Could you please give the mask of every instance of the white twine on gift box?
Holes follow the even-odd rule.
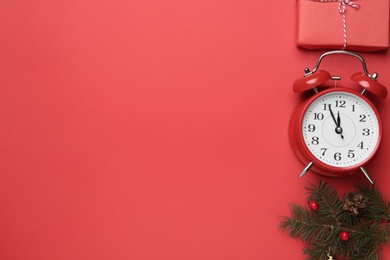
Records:
[[[343,30],[344,42],[342,50],[344,50],[347,46],[347,32],[346,13],[346,7],[347,5],[352,7],[357,10],[360,8],[360,5],[348,0],[318,0],[316,1],[323,2],[339,2],[338,7],[338,11],[342,14],[343,20]]]

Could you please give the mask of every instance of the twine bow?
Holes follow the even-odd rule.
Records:
[[[343,20],[343,32],[344,42],[342,50],[343,50],[346,48],[347,44],[347,32],[346,13],[346,9],[348,5],[356,10],[360,9],[360,5],[349,0],[317,0],[315,1],[324,2],[338,2],[338,11],[342,14]]]

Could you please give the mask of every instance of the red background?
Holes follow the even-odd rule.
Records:
[[[304,67],[313,67],[322,51],[308,51],[295,47],[295,1],[213,0],[155,0],[127,1],[123,0],[39,1],[14,0],[0,2],[0,259],[241,259],[303,259],[301,242],[281,233],[277,226],[281,215],[289,215],[288,203],[305,203],[304,185],[320,177],[310,172],[302,180],[297,177],[303,168],[290,149],[287,132],[289,118],[301,95],[292,93],[292,81],[302,76]],[[371,97],[384,119],[384,134],[381,149],[367,168],[385,194],[390,199],[389,154],[389,101]],[[336,56],[323,61],[321,66],[332,74],[345,76],[340,83],[346,85],[353,84],[347,77],[362,69],[359,61],[351,57]],[[378,72],[381,84],[390,86],[389,52],[363,54],[370,72]],[[349,191],[355,182],[367,182],[360,174],[340,179],[325,178],[342,191]],[[385,258],[390,257],[390,250],[386,247],[384,251]]]

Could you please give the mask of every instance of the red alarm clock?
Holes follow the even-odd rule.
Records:
[[[304,92],[310,90],[314,90],[314,95],[298,105],[292,114],[289,127],[289,137],[292,148],[299,160],[306,166],[300,175],[300,178],[310,170],[326,176],[345,176],[361,170],[372,184],[373,182],[368,172],[364,167],[373,157],[377,151],[382,137],[382,125],[379,113],[374,105],[363,93],[368,91],[382,98],[386,98],[387,92],[385,87],[377,82],[378,73],[369,74],[364,60],[361,56],[355,53],[346,51],[330,51],[321,55],[315,67],[312,71],[306,68],[304,77],[295,81],[293,85],[294,92]],[[333,77],[326,71],[318,69],[323,57],[336,54],[350,55],[359,59],[363,67],[363,72],[352,74],[351,79],[362,87],[361,92],[345,87],[326,87],[321,85],[330,80],[340,80],[338,76]]]

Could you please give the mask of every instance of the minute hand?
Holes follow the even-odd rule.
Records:
[[[337,121],[331,108],[331,104],[328,105],[329,109],[329,110],[334,121],[336,125],[337,128],[339,125],[338,121],[340,120]]]

